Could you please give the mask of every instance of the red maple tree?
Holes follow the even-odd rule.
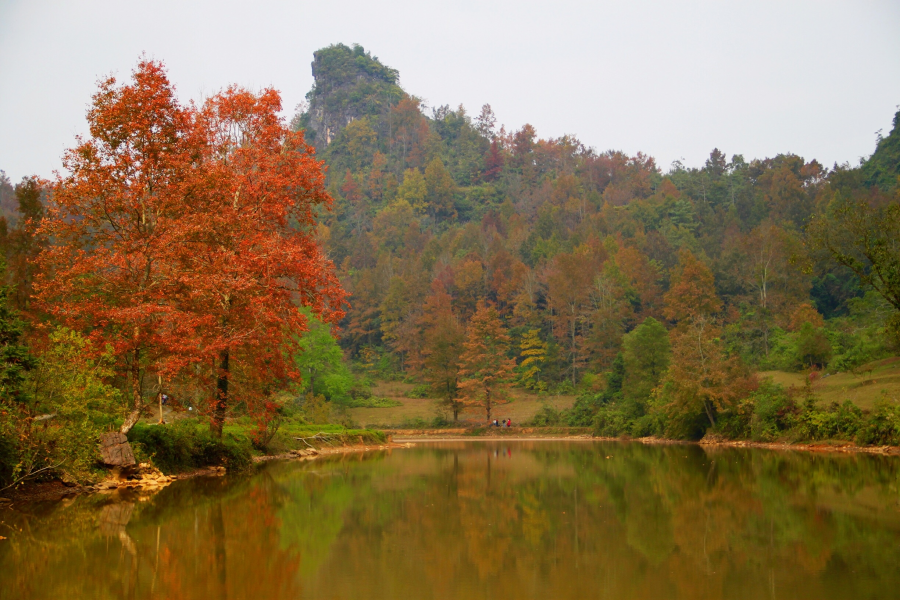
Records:
[[[112,76],[101,83],[87,116],[91,137],[65,153],[63,164],[70,174],[55,180],[51,202],[41,226],[41,233],[54,242],[39,255],[40,273],[35,285],[38,305],[65,324],[91,334],[100,349],[110,343],[131,387],[131,408],[121,429],[126,433],[137,420],[142,406],[141,372],[145,368],[163,369],[166,358],[172,354],[169,341],[180,338],[178,330],[185,324],[171,300],[173,296],[171,249],[178,233],[180,209],[190,199],[189,172],[193,153],[189,141],[192,124],[190,111],[180,107],[160,64],[142,60],[133,74],[131,85],[119,86]]]
[[[300,133],[291,132],[279,117],[280,99],[274,89],[255,94],[232,87],[210,99],[200,108],[179,106],[161,63],[141,60],[128,85],[119,86],[113,77],[102,82],[88,114],[91,137],[65,154],[66,177],[58,176],[41,233],[54,242],[40,257],[42,277],[36,282],[37,298],[43,308],[63,322],[112,347],[130,383],[132,402],[121,431],[127,432],[138,419],[143,403],[141,377],[146,370],[173,375],[184,372],[187,365],[214,364],[215,392],[211,394],[214,431],[221,434],[234,359],[246,363],[256,382],[298,377],[288,366],[289,347],[307,327],[299,306],[309,306],[327,322],[341,318],[346,295],[314,238],[317,209],[328,209],[332,200],[324,190],[322,168]]]
[[[233,359],[252,363],[255,373],[267,373],[271,379],[296,378],[289,359],[298,335],[307,329],[306,319],[299,306],[309,306],[324,322],[333,323],[344,316],[345,295],[331,265],[314,238],[318,209],[330,207],[332,200],[325,190],[321,165],[300,133],[290,131],[278,114],[282,107],[278,93],[270,88],[257,94],[233,87],[209,99],[200,110],[195,125],[202,138],[197,201],[187,206],[179,243],[180,305],[205,326],[198,328],[196,338],[207,357],[216,361],[216,393],[213,412],[213,430],[220,435],[229,397],[229,382]]]

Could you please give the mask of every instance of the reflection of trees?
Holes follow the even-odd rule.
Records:
[[[298,556],[278,547],[278,522],[275,512],[284,498],[270,478],[263,476],[228,487],[223,480],[196,481],[186,486],[174,485],[142,503],[99,506],[109,498],[79,498],[69,507],[58,507],[61,515],[49,514],[28,535],[15,540],[14,571],[30,567],[28,579],[8,587],[3,574],[3,598],[249,598],[256,597],[262,581],[275,597],[299,597]],[[0,572],[7,572],[10,555],[0,557]],[[23,524],[38,524],[30,515],[18,515]],[[72,527],[59,526],[68,520]]]
[[[371,461],[349,456],[334,460],[271,465],[252,477],[230,481],[214,479],[171,486],[150,500],[103,506],[104,499],[84,498],[31,515],[15,514],[0,520],[24,530],[0,546],[0,571],[5,597],[91,597],[242,598],[246,597],[411,598],[818,598],[885,597],[897,589],[900,527],[897,461],[874,456],[833,456],[632,444],[478,444],[449,449],[431,448],[405,450]]]

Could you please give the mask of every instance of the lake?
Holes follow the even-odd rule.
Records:
[[[747,449],[586,441],[430,442],[391,451],[346,454],[305,462],[273,462],[249,474],[179,481],[153,496],[119,493],[0,510],[0,591],[0,598],[45,599],[111,598],[501,599],[802,599],[895,598],[900,596],[900,458],[859,454],[827,454]]]

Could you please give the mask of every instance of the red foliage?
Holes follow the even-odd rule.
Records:
[[[65,165],[72,175],[56,180],[54,201],[41,228],[57,244],[42,255],[44,277],[37,283],[38,299],[51,314],[113,346],[117,356],[130,367],[134,409],[122,429],[128,431],[141,406],[140,371],[146,368],[175,375],[191,364],[217,362],[216,429],[220,431],[231,370],[248,361],[259,380],[296,377],[286,357],[287,349],[307,325],[299,305],[309,306],[328,323],[342,318],[345,294],[314,238],[317,206],[330,207],[321,167],[301,133],[291,132],[278,115],[281,105],[278,93],[271,89],[255,94],[234,87],[209,99],[201,108],[179,106],[161,64],[143,60],[134,72],[132,84],[118,87],[112,77],[102,84],[89,115],[91,138],[66,154]]]

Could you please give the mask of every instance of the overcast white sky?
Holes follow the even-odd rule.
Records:
[[[312,51],[332,43],[359,43],[401,74],[401,86],[433,105],[462,103],[474,115],[486,101],[509,130],[531,122],[542,138],[573,134],[590,147],[650,153],[665,171],[675,159],[700,167],[713,147],[751,159],[790,151],[830,166],[837,161],[854,163],[874,150],[876,130],[887,134],[900,99],[900,0],[608,1],[468,1],[433,3],[417,1],[177,1],[155,0],[80,1],[0,0],[0,166],[14,182],[29,174],[47,176],[60,167],[60,156],[86,128],[84,117],[98,78],[111,73],[126,79],[142,52],[165,63],[182,99],[201,98],[233,82],[255,89],[270,85],[281,91],[288,118],[310,88]]]

